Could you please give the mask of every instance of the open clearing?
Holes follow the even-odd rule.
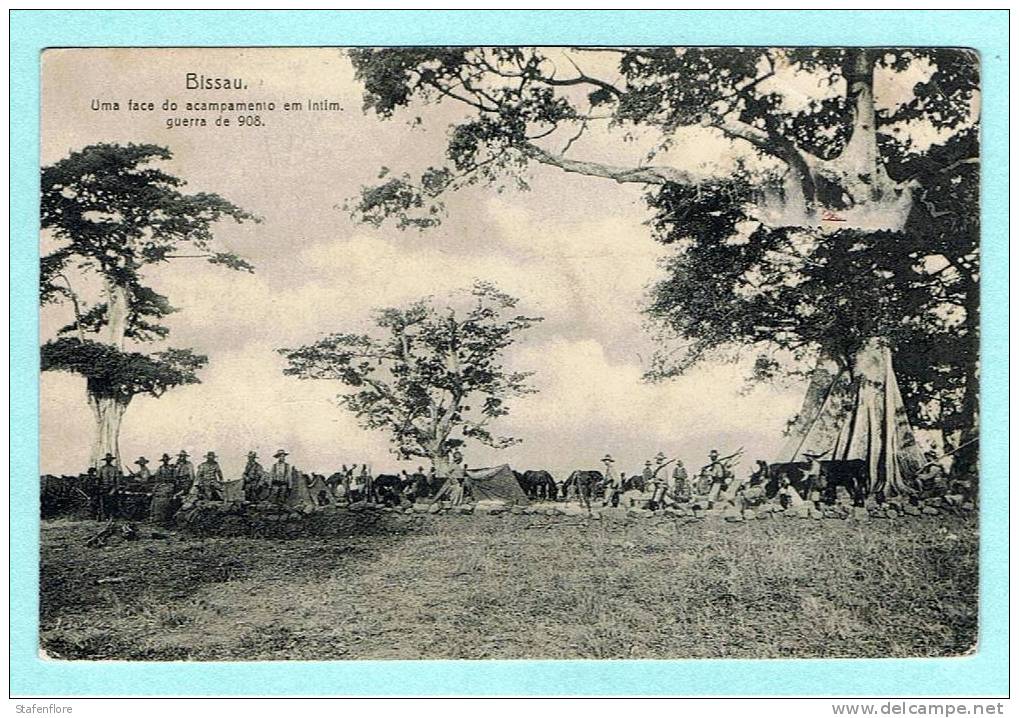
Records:
[[[668,518],[631,519],[609,513],[599,522],[565,516],[409,515],[339,510],[315,522],[333,521],[334,532],[283,539],[189,536],[181,532],[151,539],[155,527],[142,525],[138,541],[115,541],[103,549],[86,548],[85,541],[102,527],[95,522],[62,519],[42,522],[40,645],[51,658],[144,660],[648,658],[887,657],[960,655],[973,649],[977,633],[977,524],[975,516],[944,516],[872,521],[771,519],[731,525],[716,518],[686,522]]]

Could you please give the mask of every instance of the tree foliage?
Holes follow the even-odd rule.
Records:
[[[415,456],[442,460],[469,438],[498,449],[517,443],[517,439],[493,434],[490,423],[509,412],[507,400],[533,392],[526,382],[531,373],[511,371],[503,365],[504,352],[526,329],[542,319],[514,313],[518,301],[487,283],[475,282],[467,308],[437,307],[432,300],[422,300],[405,307],[379,309],[373,318],[377,331],[373,334],[335,333],[303,347],[279,350],[289,363],[283,373],[305,379],[337,380],[353,390],[340,396],[340,403],[355,414],[366,428],[390,432],[395,453],[404,458]]]
[[[975,420],[976,370],[978,338],[978,136],[979,69],[976,55],[968,50],[907,48],[573,48],[389,48],[352,50],[351,57],[364,90],[365,109],[385,119],[435,103],[456,102],[470,113],[450,128],[445,159],[419,177],[390,175],[348,205],[355,218],[377,225],[391,218],[400,227],[428,228],[442,220],[444,194],[473,184],[526,186],[525,168],[535,162],[567,172],[645,186],[653,237],[676,250],[665,263],[666,277],[654,286],[647,311],[670,341],[647,372],[653,380],[673,376],[713,352],[750,347],[758,352],[758,379],[792,365],[776,356],[809,360],[821,353],[851,368],[853,355],[869,337],[882,336],[893,346],[913,420],[925,424]],[[694,176],[684,164],[679,129],[701,127],[727,140],[745,162],[709,177]],[[654,147],[627,167],[575,156],[578,139],[600,124],[607,128],[600,138],[653,137]],[[878,87],[900,86],[895,98],[877,98]],[[587,71],[589,64],[612,70]]]
[[[170,349],[150,354],[122,351],[105,344],[66,337],[43,344],[41,355],[41,370],[70,372],[85,377],[91,396],[115,398],[125,402],[138,394],[145,393],[158,398],[168,389],[182,385],[200,383],[196,372],[207,363],[207,357],[195,354],[189,349]]]
[[[152,145],[96,144],[71,153],[67,157],[41,170],[41,225],[58,246],[41,259],[40,293],[42,303],[70,303],[74,309],[74,321],[58,330],[58,337],[42,346],[42,370],[73,372],[87,378],[90,396],[128,398],[143,392],[157,397],[170,387],[198,382],[196,372],[207,360],[188,349],[169,349],[149,354],[123,350],[122,341],[149,342],[166,339],[170,330],[160,321],[175,310],[167,298],[144,283],[143,269],[184,256],[196,257],[234,269],[252,271],[252,266],[232,253],[214,248],[213,225],[226,217],[239,222],[258,219],[214,193],[183,194],[184,181],[152,164],[172,159],[169,149]],[[102,300],[87,305],[80,287],[92,275],[103,285]],[[124,301],[121,337],[110,327],[114,301]],[[180,255],[182,249],[196,254]]]

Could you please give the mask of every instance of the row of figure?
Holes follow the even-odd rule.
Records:
[[[628,477],[625,473],[615,471],[615,459],[608,453],[601,461],[604,467],[601,489],[603,506],[617,506],[622,493],[633,490],[651,494],[649,501],[653,506],[662,507],[671,504],[689,501],[693,495],[705,496],[713,502],[735,490],[737,485],[732,463],[740,456],[741,450],[722,458],[717,449],[712,449],[708,456],[708,463],[701,467],[692,480],[682,461],[676,458],[670,459],[661,451],[651,460],[647,460],[641,472]],[[673,464],[673,468],[669,472],[668,467]]]

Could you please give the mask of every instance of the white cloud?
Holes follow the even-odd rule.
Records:
[[[361,97],[348,64],[332,50],[269,51],[251,50],[175,51],[173,62],[127,61],[120,50],[98,64],[75,69],[70,55],[54,54],[47,68],[43,157],[47,163],[96,140],[168,143],[176,155],[169,169],[189,180],[188,191],[214,191],[266,218],[262,224],[218,226],[218,239],[256,265],[256,274],[235,273],[200,261],[170,263],[148,277],[181,311],[168,318],[173,346],[192,346],[211,359],[199,385],[175,389],[159,399],[139,397],[127,411],[122,440],[124,455],[218,451],[230,476],[238,474],[244,454],[253,447],[265,456],[284,445],[299,466],[324,472],[357,460],[392,467],[386,436],[365,431],[331,400],[339,387],[285,377],[275,348],[308,342],[324,332],[367,328],[369,310],[463,288],[478,276],[521,298],[521,311],[546,317],[510,352],[513,365],[535,370],[540,393],[517,401],[502,427],[526,442],[506,452],[473,451],[470,463],[509,461],[522,467],[595,465],[602,451],[611,451],[631,466],[660,449],[696,464],[709,447],[747,446],[748,455],[767,452],[798,403],[798,393],[760,391],[741,397],[742,367],[714,364],[671,383],[642,384],[640,360],[653,348],[638,312],[648,284],[660,274],[657,260],[669,251],[651,239],[641,188],[537,167],[528,171],[531,191],[498,193],[475,186],[448,198],[448,216],[442,226],[426,233],[359,227],[335,206],[375,179],[379,166],[412,171],[443,157],[446,120],[456,112],[442,106],[430,132],[412,131],[399,119],[386,123],[360,112]],[[158,123],[87,111],[87,99],[107,92],[142,97],[174,94],[180,67],[200,61],[206,71],[243,66],[267,97],[336,97],[346,109],[334,115],[276,116],[277,129],[228,135],[164,130]],[[42,378],[42,470],[78,472],[87,460],[91,423],[80,378],[50,374]],[[731,148],[711,131],[693,127],[660,159],[699,172],[710,171]],[[570,151],[578,157],[633,163],[649,145],[608,141],[603,131],[593,131]],[[47,310],[41,327],[44,338],[69,319]]]

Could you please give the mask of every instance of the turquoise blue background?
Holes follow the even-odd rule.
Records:
[[[1008,691],[1008,559],[1007,368],[1008,15],[1003,11],[92,11],[12,11],[11,19],[11,677],[13,696],[128,695],[435,695],[468,694],[578,695],[1005,695]],[[982,445],[981,640],[975,656],[957,659],[766,661],[560,661],[257,663],[77,663],[40,660],[37,655],[38,573],[38,356],[37,315],[40,50],[52,46],[386,45],[392,44],[804,45],[963,46],[979,49],[983,66],[983,246]]]

